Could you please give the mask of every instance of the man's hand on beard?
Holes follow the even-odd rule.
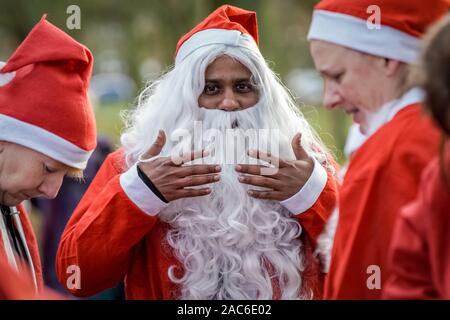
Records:
[[[240,164],[236,166],[236,171],[240,173],[239,180],[241,183],[271,189],[266,191],[249,189],[248,194],[255,198],[280,201],[283,201],[295,195],[304,185],[312,174],[314,166],[314,162],[301,145],[301,134],[297,133],[292,140],[292,147],[297,160],[284,160],[262,151],[258,150],[253,150],[248,153],[251,157],[265,161],[271,164],[278,164],[278,167],[270,169],[266,166],[260,165],[252,165]],[[273,174],[268,174],[264,172],[273,171]]]
[[[211,193],[211,189],[207,187],[191,189],[189,187],[199,186],[220,181],[220,175],[218,174],[221,170],[220,165],[183,165],[196,159],[205,157],[209,154],[203,150],[197,151],[192,151],[191,153],[182,155],[181,160],[175,163],[171,157],[157,157],[160,153],[166,142],[166,136],[163,130],[160,130],[157,139],[142,159],[147,159],[138,164],[139,167],[168,202],[182,198],[203,196]]]

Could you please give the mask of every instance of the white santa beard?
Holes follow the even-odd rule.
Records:
[[[275,278],[275,282],[279,287],[282,299],[296,299],[304,297],[301,292],[303,264],[301,243],[299,239],[301,228],[298,222],[276,201],[259,200],[248,196],[247,189],[259,189],[239,183],[235,163],[250,163],[243,144],[238,145],[233,163],[225,154],[230,141],[226,141],[222,146],[216,147],[214,157],[203,158],[203,163],[222,164],[221,181],[208,186],[213,190],[209,196],[181,199],[171,202],[169,206],[160,213],[161,220],[170,224],[172,228],[165,237],[184,267],[184,276],[179,279],[175,277],[173,268],[169,270],[169,278],[181,286],[181,299],[271,299],[274,293],[271,278]],[[261,116],[261,110],[257,106],[238,112],[225,112],[217,110],[201,110],[199,116],[203,123],[203,139],[206,146],[210,137],[206,131],[213,128],[218,129],[222,132],[237,124],[238,129],[232,130],[241,142],[245,140],[243,129],[266,128],[269,122]],[[287,139],[281,139],[280,155],[291,157],[291,148]],[[192,147],[192,141],[186,140],[173,145],[173,149],[184,149],[183,144]],[[271,133],[267,131],[261,140],[268,140]],[[172,150],[166,149],[167,154]]]

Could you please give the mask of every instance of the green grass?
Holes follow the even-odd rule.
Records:
[[[329,111],[322,107],[302,106],[301,110],[310,124],[316,131],[324,143],[335,157],[339,164],[343,164],[346,160],[343,151],[346,139],[348,129],[351,123],[351,118],[347,116],[341,109]]]
[[[128,106],[125,102],[121,104],[108,104],[97,106],[96,109],[97,130],[99,135],[104,135],[110,138],[114,145],[118,147],[121,131],[123,127],[123,122],[121,118],[120,113],[125,110],[128,110]]]

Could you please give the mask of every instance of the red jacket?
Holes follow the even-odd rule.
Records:
[[[178,297],[177,288],[168,278],[168,268],[172,265],[181,266],[170,250],[162,245],[169,226],[159,220],[158,216],[150,216],[139,209],[127,196],[120,185],[119,178],[125,169],[123,152],[119,150],[109,155],[72,216],[62,236],[57,255],[57,272],[60,282],[64,284],[72,274],[68,269],[72,264],[80,267],[81,283],[80,288],[70,289],[71,293],[77,296],[88,296],[114,286],[124,278],[127,299],[174,299]],[[303,236],[304,243],[313,243],[322,230],[325,222],[336,203],[337,189],[334,178],[329,177],[326,187],[317,201],[309,210],[297,216],[307,234]],[[320,295],[322,288],[317,264],[311,264],[304,274],[306,285],[314,289],[316,295]],[[312,245],[308,246],[307,255],[312,256]]]
[[[389,260],[390,276],[383,290],[383,297],[389,299],[450,299],[450,169],[450,141],[446,147],[446,153],[443,164],[447,173],[447,182],[445,182],[439,159],[435,159],[427,168],[423,174],[419,193],[415,201],[403,209],[397,221],[389,254]]]
[[[387,123],[371,136],[353,155],[340,192],[339,207],[339,219],[333,245],[330,270],[325,283],[325,299],[380,299],[381,289],[387,277],[387,252],[396,215],[401,207],[415,198],[418,188],[422,170],[438,151],[439,133],[430,120],[422,115],[420,103],[406,107],[397,113],[392,120]],[[380,280],[381,288],[376,282]]]

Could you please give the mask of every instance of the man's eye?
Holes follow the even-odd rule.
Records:
[[[239,83],[235,85],[238,92],[243,93],[247,93],[253,90],[253,86],[251,84],[247,83]]]
[[[204,90],[204,94],[211,95],[217,94],[220,90],[218,86],[214,84],[206,84]]]

